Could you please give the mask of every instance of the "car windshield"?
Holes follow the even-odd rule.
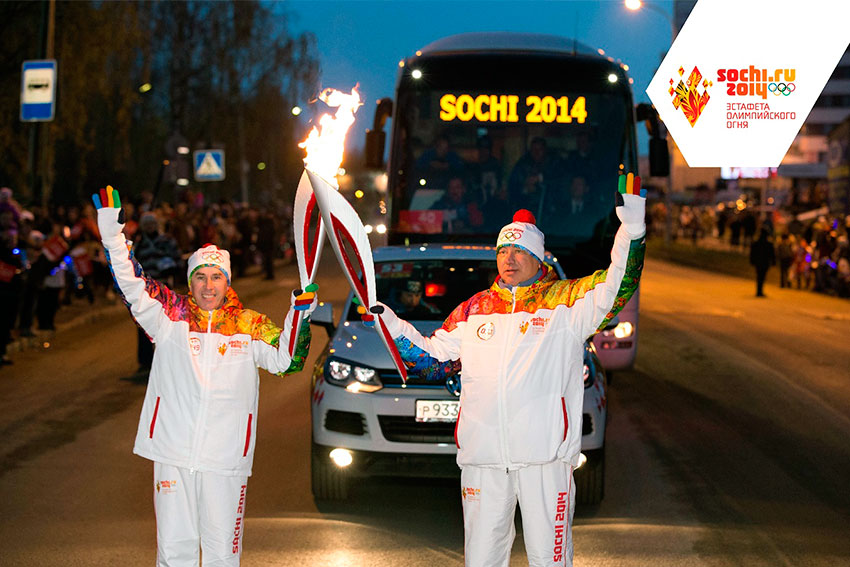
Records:
[[[444,321],[457,306],[475,293],[490,288],[498,273],[494,254],[493,260],[430,259],[402,260],[375,264],[377,294],[378,300],[389,306],[400,317],[407,320],[428,321]],[[361,320],[354,307],[348,311],[348,320]]]

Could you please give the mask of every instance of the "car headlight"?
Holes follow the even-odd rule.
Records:
[[[332,358],[328,360],[326,368],[326,376],[328,383],[338,386],[343,387],[352,392],[373,392],[382,388],[382,384],[375,369],[350,363],[342,360]]]

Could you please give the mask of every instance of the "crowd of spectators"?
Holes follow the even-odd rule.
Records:
[[[59,205],[47,210],[37,206],[22,207],[8,187],[0,189],[0,367],[12,363],[5,351],[13,338],[42,337],[49,339],[38,343],[48,345],[59,309],[74,302],[118,301],[100,242],[94,207],[88,202],[69,206]],[[185,285],[185,260],[197,248],[209,242],[231,251],[234,278],[242,277],[250,267],[257,266],[265,279],[274,279],[274,259],[292,259],[292,206],[266,199],[258,208],[234,202],[205,203],[202,195],[188,192],[177,203],[156,202],[150,192],[123,200],[126,218],[125,234],[134,244],[134,253],[147,272],[176,286]],[[850,298],[850,215],[845,218],[825,215],[804,221],[776,212],[768,216],[756,214],[751,208],[675,205],[671,213],[672,237],[698,245],[712,245],[747,255],[759,231],[765,230],[775,250],[781,286],[820,292]],[[666,232],[667,212],[662,201],[650,206],[646,221],[650,233],[661,237]],[[140,338],[139,368],[147,366]]]
[[[762,230],[766,232],[775,251],[779,273],[780,286],[814,291],[842,297],[850,297],[850,216],[822,215],[804,221],[781,211],[775,211],[768,215],[760,214],[748,208],[729,207],[721,204],[700,206],[674,205],[671,220],[673,239],[691,242],[695,245],[719,246],[723,249],[749,254],[753,243]],[[661,237],[666,233],[666,209],[663,202],[657,202],[649,207],[647,222],[650,234]]]
[[[95,208],[88,202],[68,206],[60,205],[47,209],[37,206],[24,207],[17,202],[11,189],[3,187],[0,191],[0,330],[0,367],[13,363],[5,351],[14,338],[39,337],[38,344],[49,345],[49,338],[55,330],[56,313],[63,307],[76,302],[117,301],[98,232]],[[260,208],[233,202],[205,203],[201,195],[188,192],[177,203],[155,202],[153,194],[145,192],[135,198],[126,196],[123,203],[126,219],[125,236],[134,243],[133,252],[147,273],[177,286],[186,285],[185,261],[190,254],[207,242],[231,250],[234,278],[242,277],[251,266],[258,266],[266,279],[274,279],[274,260],[282,257],[291,260],[292,206],[266,198]],[[140,348],[140,368],[145,365]]]

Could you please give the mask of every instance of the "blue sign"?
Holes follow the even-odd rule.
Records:
[[[220,181],[225,179],[225,155],[224,150],[218,149],[206,149],[204,150],[196,150],[193,155],[194,159],[194,175],[196,181]]]
[[[34,60],[32,61],[24,61],[22,65],[21,104],[20,117],[21,121],[53,121],[55,113],[55,100],[57,65],[56,60]]]

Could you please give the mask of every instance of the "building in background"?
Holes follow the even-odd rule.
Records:
[[[784,159],[779,173],[793,179],[792,194],[795,202],[805,209],[828,203],[833,212],[849,213],[846,183],[846,175],[839,176],[839,172],[847,168],[847,150],[848,128],[847,120],[850,115],[850,47],[843,55]],[[839,181],[843,176],[845,180],[843,184]]]
[[[828,135],[827,175],[828,179],[828,206],[833,214],[850,215],[850,116],[832,129]]]

